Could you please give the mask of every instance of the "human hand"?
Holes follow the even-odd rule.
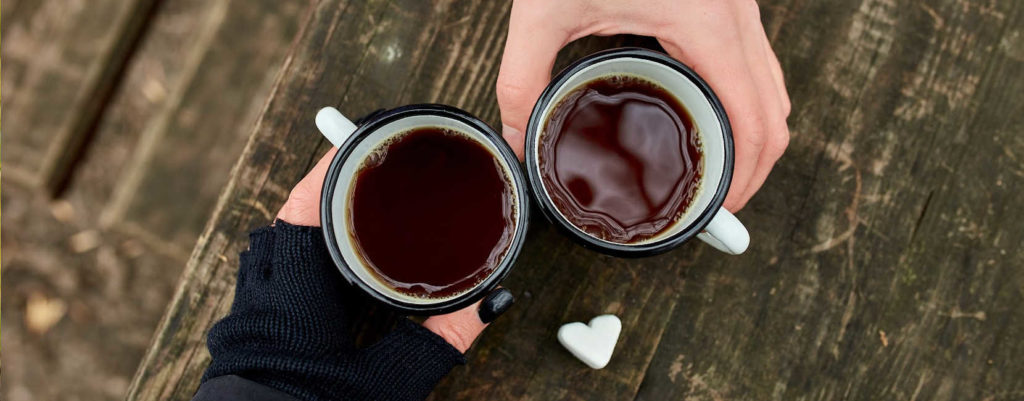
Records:
[[[292,189],[286,202],[278,213],[277,218],[293,225],[310,226],[320,226],[320,205],[321,191],[327,170],[337,150],[333,147],[320,160],[304,178]],[[441,337],[464,354],[487,325],[478,315],[478,309],[482,302],[478,302],[465,308],[448,314],[433,316],[424,321],[423,326]]]
[[[705,79],[722,101],[731,122],[735,143],[735,164],[730,191],[724,203],[725,208],[734,212],[742,208],[763,184],[776,161],[788,146],[789,134],[786,119],[790,111],[790,101],[784,85],[782,71],[763,29],[757,4],[752,0],[656,0],[652,1],[544,0],[515,0],[512,7],[509,30],[496,87],[503,125],[503,135],[519,157],[523,157],[524,133],[531,112],[540,94],[548,84],[557,52],[568,43],[588,35],[609,35],[625,33],[655,37],[670,55],[690,66]]]

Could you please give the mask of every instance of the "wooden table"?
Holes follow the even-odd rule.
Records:
[[[1024,222],[1019,201],[1024,193],[1024,3],[1013,1],[772,1],[762,3],[765,27],[783,65],[793,102],[791,146],[757,196],[739,215],[750,230],[753,244],[745,255],[730,258],[694,241],[659,257],[630,260],[602,256],[571,243],[544,220],[533,219],[525,249],[505,285],[518,293],[517,305],[491,327],[468,354],[469,366],[455,369],[435,390],[434,399],[759,399],[964,399],[1007,400],[1024,398]],[[454,104],[497,126],[499,117],[493,89],[508,19],[508,3],[486,0],[428,1],[322,1],[311,2],[293,49],[216,210],[193,253],[175,297],[132,384],[129,400],[189,399],[210,359],[204,343],[206,330],[230,308],[237,261],[249,229],[269,223],[291,188],[328,147],[315,130],[311,117],[320,106],[333,105],[351,115],[416,102]],[[589,370],[560,347],[554,333],[563,322],[584,320],[602,312],[620,315],[624,328],[611,364],[603,370]],[[579,40],[560,55],[559,67],[591,51],[623,44],[651,44],[641,37]],[[388,328],[389,312],[371,307],[357,333],[365,343]]]

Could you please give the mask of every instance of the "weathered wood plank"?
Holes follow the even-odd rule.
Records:
[[[780,26],[773,41],[788,75],[794,107],[792,144],[769,181],[741,216],[754,231],[752,250],[738,259],[702,258],[686,272],[687,281],[637,399],[937,399],[1020,400],[1024,367],[1020,359],[1023,316],[1015,306],[1024,301],[1024,255],[1017,245],[1024,239],[1021,211],[1012,205],[1023,192],[1024,115],[1018,112],[1024,85],[1015,75],[1024,60],[1006,40],[1022,27],[1020,4],[940,1],[913,3],[875,2],[782,2],[765,8],[769,24]]]
[[[1019,340],[1024,319],[1014,308],[1022,302],[1024,252],[1009,247],[1022,241],[1021,213],[1007,206],[1024,191],[1022,118],[1015,112],[1023,85],[1012,76],[1024,60],[1019,42],[1021,11],[1019,5],[934,2],[908,4],[878,1],[780,2],[763,5],[769,31],[786,71],[794,101],[793,144],[760,194],[742,214],[755,242],[742,257],[727,257],[695,242],[653,259],[623,260],[601,256],[574,245],[540,219],[533,220],[525,250],[505,284],[519,295],[517,306],[493,325],[469,354],[470,366],[455,370],[436,390],[433,399],[662,399],[973,398],[1010,399],[1020,396]],[[291,187],[327,147],[312,126],[310,115],[321,105],[334,104],[351,115],[412,102],[435,101],[460,106],[496,125],[498,116],[493,89],[507,18],[507,4],[480,1],[363,3],[323,1],[316,6],[206,230],[189,263],[185,277],[133,385],[131,399],[188,399],[208,361],[204,333],[229,308],[238,252],[245,247],[245,230],[268,223]],[[625,323],[619,348],[608,369],[593,372],[562,350],[553,336],[559,324],[607,312],[619,313]],[[638,39],[585,39],[563,53],[559,64],[606,46]],[[387,313],[376,309],[364,322],[363,341],[371,341]]]
[[[241,208],[245,212],[222,209],[214,218],[233,227],[222,232],[235,252],[222,251],[223,243],[213,245],[229,262],[244,244],[243,230],[271,221],[268,212],[276,210],[287,194],[287,190],[326,146],[309,128],[308,113],[323,104],[336,103],[339,95],[331,92],[340,90],[344,110],[356,109],[355,115],[380,107],[389,107],[408,102],[438,101],[457,105],[473,111],[478,103],[490,112],[489,119],[496,123],[497,117],[492,88],[497,62],[489,63],[486,71],[481,71],[479,58],[498,60],[504,38],[504,20],[507,16],[507,5],[482,2],[460,2],[432,4],[415,3],[385,5],[381,17],[374,17],[376,25],[371,35],[358,39],[369,41],[361,46],[350,46],[356,54],[319,53],[325,48],[336,49],[352,39],[341,36],[327,37],[337,42],[322,43],[318,31],[309,31],[301,42],[266,114],[262,118],[256,139],[248,146],[272,146],[273,157],[294,160],[288,166],[276,160],[250,164],[258,154],[248,154],[242,158],[250,158],[236,174],[244,177],[249,169],[259,171],[259,182],[238,181],[237,185],[258,185],[259,196],[247,195],[235,198],[244,191],[234,188],[228,201],[241,203],[227,208]],[[172,327],[157,334],[160,357],[146,358],[152,361],[179,357],[170,353],[180,351],[181,342],[202,344],[202,335],[220,314],[214,313],[208,322],[196,324],[195,331],[174,332]],[[224,270],[217,266],[217,278],[205,277],[193,283],[219,281],[225,290],[230,289],[235,267],[227,263]],[[184,374],[183,380],[195,381],[205,364],[205,358],[174,369],[174,375]],[[358,60],[351,73],[334,75],[323,72],[336,65],[326,58]],[[165,325],[180,324],[181,317],[196,313],[179,298]],[[167,396],[169,391],[189,393],[195,388],[171,383],[151,383],[160,397]],[[476,15],[496,27],[482,34],[464,15]],[[231,297],[203,288],[202,297],[216,296],[216,308],[226,307]],[[420,20],[423,15],[432,15],[431,24],[425,27],[407,23],[413,19]],[[190,349],[183,358],[206,357],[205,349]],[[438,67],[446,68],[446,75],[435,77],[424,74]],[[642,377],[635,374],[627,392],[632,393]],[[324,22],[311,24],[330,34],[332,27]],[[341,79],[347,81],[340,85],[324,85],[325,79]],[[452,83],[446,86],[435,83],[443,76]],[[427,49],[446,48],[450,53],[421,51]],[[144,365],[139,375],[146,375],[152,368]],[[647,358],[652,354],[655,337],[646,352]],[[577,52],[576,57],[596,49],[591,40],[591,50]],[[291,126],[296,123],[305,126],[301,132]],[[393,82],[409,82],[403,87],[394,87]],[[335,15],[317,15],[327,21]],[[366,325],[381,328],[371,319]],[[317,150],[295,150],[304,146]],[[354,81],[360,84],[345,91]],[[405,80],[409,76],[419,77],[414,80]],[[317,57],[306,56],[302,53],[311,53]],[[159,337],[176,336],[167,340]],[[330,10],[333,6],[317,8]]]
[[[454,371],[435,391],[432,399],[494,399],[523,398],[620,399],[632,397],[642,382],[643,374],[659,343],[669,315],[675,306],[674,289],[682,284],[681,269],[701,250],[688,247],[689,251],[677,252],[642,260],[625,260],[599,255],[575,245],[557,232],[538,214],[516,267],[504,284],[519,294],[516,306],[497,322],[471,352],[470,367]],[[604,370],[592,371],[577,361],[558,344],[554,334],[560,324],[571,321],[585,321],[601,313],[615,313],[623,319],[623,336],[631,337],[629,348],[619,351],[611,365]],[[602,49],[624,45],[656,47],[657,43],[648,38],[630,37],[588,38],[575,42],[561,53],[556,64],[556,70],[583,56]],[[493,95],[493,85],[497,71],[497,64],[487,84],[488,100],[485,115],[497,122],[498,112]]]
[[[69,3],[65,1],[17,2],[10,13],[4,16],[4,35],[8,37],[2,50],[4,63],[3,86],[7,89],[2,111],[19,118],[6,120],[2,129],[8,139],[4,154],[8,164],[8,175],[21,183],[41,187],[52,193],[61,187],[113,91],[132,51],[157,4],[156,0],[109,0]]]
[[[12,401],[74,399],[103,401],[123,399],[136,366],[147,350],[153,331],[174,292],[183,261],[179,258],[171,258],[132,237],[95,230],[86,211],[68,206],[64,201],[51,202],[38,192],[4,181],[2,185],[3,268],[3,363],[6,369],[0,384],[0,399]],[[38,296],[67,307],[53,325],[41,327],[31,319]]]
[[[146,124],[130,160],[120,176],[112,199],[103,212],[102,221],[105,226],[114,226],[132,232],[143,232],[178,249],[191,249],[202,230],[228,177],[229,170],[236,161],[269,94],[275,77],[298,29],[298,23],[309,6],[309,2],[211,0],[211,21],[204,26],[178,65],[188,80],[168,91],[167,100]]]
[[[64,116],[58,113],[70,113],[76,93],[83,91],[83,81],[94,63],[103,61],[94,56],[107,46],[114,28],[107,19],[101,24],[95,24],[98,15],[116,15],[118,9],[130,2],[122,0],[98,1],[92,8],[81,4],[77,7],[68,7],[60,1],[28,1],[4,2],[2,9],[2,29],[5,40],[0,49],[0,57],[3,61],[2,85],[4,89],[3,114],[18,115],[18,122],[8,118],[3,124],[6,142],[2,156],[8,165],[5,175],[23,183],[37,183],[40,163]],[[74,23],[80,17],[91,17],[88,22]]]
[[[20,368],[4,372],[0,400],[73,399],[103,400],[124,398],[135,368],[144,355],[202,226],[192,227],[190,241],[167,242],[159,230],[134,230],[121,219],[105,229],[97,222],[127,170],[146,171],[147,167],[130,164],[152,127],[182,113],[181,104],[204,105],[218,112],[193,113],[201,127],[211,125],[207,120],[247,118],[251,126],[291,45],[300,16],[288,7],[309,7],[307,2],[248,2],[245,12],[232,10],[232,0],[176,0],[161,2],[105,109],[82,159],[76,163],[70,186],[55,203],[3,177],[3,225],[23,229],[3,231],[4,318],[4,362]],[[67,315],[43,335],[25,324],[31,312],[25,301],[41,294],[68,305]],[[218,193],[184,187],[175,197],[149,201],[152,209],[161,210],[169,204],[189,203],[195,213],[210,214]],[[222,150],[233,164],[252,126],[237,129],[234,145],[213,147],[201,141],[175,143],[174,152],[161,152],[154,157],[197,157],[190,149]],[[219,89],[240,109],[248,107],[249,117],[225,107],[217,108],[187,90],[201,80],[209,90]],[[189,177],[198,184],[227,181],[230,165],[207,164],[203,175]],[[20,13],[6,0],[2,2],[4,34],[10,33],[9,15]],[[20,1],[16,6],[41,7],[45,1]],[[212,51],[222,55],[219,63],[204,62]],[[252,92],[244,99],[229,98],[240,90]],[[4,113],[12,88],[4,86]],[[247,51],[277,58],[244,57]],[[261,31],[245,37],[239,27]],[[226,41],[234,41],[238,49],[223,49]],[[2,46],[20,46],[4,36]],[[228,131],[217,132],[218,139],[230,138]],[[220,80],[205,74],[233,77]],[[252,43],[258,40],[260,48],[254,52]],[[2,66],[9,67],[5,52]],[[10,149],[3,149],[5,162]],[[269,19],[284,24],[266,24]],[[9,121],[19,117],[8,113]]]
[[[204,333],[229,307],[233,290],[233,281],[238,252],[245,247],[243,231],[268,223],[271,215],[287,196],[291,181],[301,176],[312,160],[320,142],[307,118],[299,117],[315,109],[311,102],[319,105],[335,103],[352,80],[352,74],[340,73],[323,74],[327,67],[338,68],[358,63],[386,6],[383,2],[316,2],[309,13],[299,22],[301,42],[292,51],[275,86],[274,93],[239,161],[211,220],[192,255],[180,286],[132,383],[128,400],[190,399],[209,357],[205,347]],[[272,173],[285,178],[269,179]],[[304,104],[308,110],[295,110]]]
[[[8,0],[3,3],[3,7],[0,7],[0,21],[7,21],[9,16],[17,14],[15,12],[19,5],[24,3],[23,1],[15,0]],[[0,27],[0,33],[6,33],[8,24],[2,24]]]
[[[209,40],[200,40],[203,36],[210,37],[225,20],[225,1],[181,0],[162,4],[127,68],[117,91],[106,108],[85,153],[76,166],[64,196],[81,213],[90,217],[90,226],[100,226],[100,217],[114,197],[117,188],[126,184],[123,176],[127,170],[143,171],[144,167],[132,166],[131,162],[137,153],[146,132],[166,118],[167,110],[196,74],[194,54],[203,55],[209,45]],[[157,246],[183,262],[188,259],[189,247],[170,247],[166,241],[147,241],[152,246]],[[203,116],[210,119],[217,116]]]

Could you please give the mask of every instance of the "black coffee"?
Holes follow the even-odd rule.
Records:
[[[570,92],[551,112],[540,138],[539,168],[548,194],[557,208],[573,225],[598,238],[617,243],[633,243],[650,238],[666,230],[686,212],[697,192],[703,169],[700,139],[688,112],[674,96],[655,83],[634,76],[608,76],[589,82]]]
[[[373,152],[359,170],[351,194],[350,235],[366,265],[388,286],[403,293],[420,297],[449,297],[470,289],[489,275],[508,251],[515,229],[515,208],[510,180],[494,155],[480,144],[463,134],[440,128],[419,128],[392,138]]]

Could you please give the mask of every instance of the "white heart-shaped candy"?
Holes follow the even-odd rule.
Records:
[[[596,369],[600,369],[606,366],[610,360],[619,335],[621,331],[621,321],[614,315],[601,315],[594,318],[586,325],[580,322],[567,323],[558,330],[558,341],[575,356],[590,367]]]

